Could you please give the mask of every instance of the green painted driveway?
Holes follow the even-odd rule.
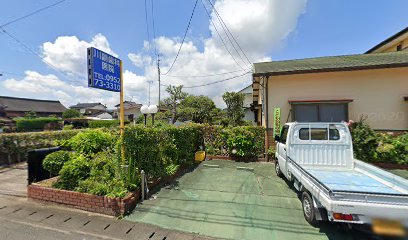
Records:
[[[212,160],[204,162],[195,170],[182,176],[174,185],[163,188],[157,193],[156,197],[146,201],[135,209],[133,213],[126,217],[126,220],[153,224],[162,227],[196,233],[217,238],[232,239],[255,239],[259,240],[266,239],[351,239],[351,233],[338,230],[335,225],[326,224],[321,228],[315,228],[309,225],[304,219],[300,201],[294,191],[290,189],[284,180],[277,177],[274,172],[274,165],[269,163],[240,163],[229,161]],[[236,167],[245,167],[240,170]]]

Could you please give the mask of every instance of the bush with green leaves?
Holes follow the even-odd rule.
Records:
[[[56,176],[58,175],[64,164],[68,161],[69,161],[72,156],[72,153],[68,151],[61,150],[48,154],[45,158],[42,164],[44,169],[48,171],[51,175]]]
[[[6,163],[11,164],[14,162],[20,162],[26,160],[27,153],[29,150],[50,147],[54,147],[59,146],[60,141],[65,141],[69,139],[73,136],[80,132],[82,130],[67,130],[65,131],[47,131],[41,132],[19,133],[14,133],[0,134],[0,164]]]
[[[91,170],[90,163],[89,159],[85,156],[80,154],[72,157],[72,159],[66,162],[62,168],[59,173],[59,177],[57,181],[54,185],[55,187],[68,190],[74,190],[78,185],[80,181],[87,179],[89,175]]]
[[[51,117],[39,117],[37,118],[21,118],[15,119],[17,128],[17,131],[21,132],[28,131],[43,131],[47,124],[53,123],[57,124],[63,121],[59,118]]]
[[[199,148],[202,142],[202,134],[200,125],[191,124],[183,127],[168,126],[162,127],[145,127],[138,125],[126,128],[124,140],[125,147],[126,161],[130,169],[129,173],[133,174],[143,169],[150,177],[161,177],[166,175],[166,167],[167,167],[173,164],[178,165],[188,162],[192,162],[194,159],[194,154]],[[132,179],[133,175],[128,178]]]
[[[350,128],[353,142],[353,146],[354,154],[355,158],[365,161],[372,162],[376,161],[378,155],[376,150],[378,146],[378,141],[377,134],[370,127],[365,118],[361,118],[360,121],[355,122],[350,125]]]
[[[263,143],[257,141],[255,133],[247,127],[235,127],[233,128],[227,128],[223,131],[223,135],[226,140],[229,152],[229,154],[233,156],[246,157],[256,157],[260,154],[259,150],[262,149]]]
[[[408,133],[400,136],[396,137],[381,133],[377,133],[370,127],[365,118],[361,118],[358,122],[355,122],[350,125],[350,129],[353,141],[354,157],[360,160],[368,162],[382,162],[387,163],[408,164]]]
[[[74,109],[69,109],[65,110],[62,114],[62,116],[64,119],[69,118],[79,118],[81,115],[79,111]]]
[[[96,195],[104,195],[114,197],[124,197],[128,193],[128,189],[133,189],[140,184],[137,182],[125,183],[125,179],[121,178],[119,174],[120,169],[118,164],[119,160],[117,155],[110,152],[105,151],[97,154],[95,156],[90,162],[90,173],[88,178],[80,181],[76,190],[76,191],[88,193]]]
[[[264,152],[264,137],[265,131],[264,127],[252,126],[224,127],[220,126],[216,126],[204,125],[203,127],[204,141],[205,149],[209,155],[221,155],[247,157],[260,157]],[[233,151],[235,148],[236,153],[234,155]]]
[[[120,124],[119,120],[94,120],[89,122],[89,127],[92,128],[106,128],[115,127],[119,127],[119,123]]]
[[[100,129],[94,129],[90,130],[86,130],[79,133],[67,141],[63,143],[63,146],[67,147],[79,154],[83,154],[87,156],[91,156],[99,152],[110,149],[113,149],[116,143],[117,139],[114,135],[109,132],[104,131]]]

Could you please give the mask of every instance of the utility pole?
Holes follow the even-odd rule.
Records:
[[[151,101],[150,100],[151,100],[150,95],[150,91],[151,93],[150,88],[151,90],[151,85],[153,82],[154,81],[151,80],[147,81],[149,85],[149,106],[151,105]]]
[[[159,91],[157,92],[159,92],[158,96],[159,94],[158,99],[158,108],[160,112],[160,102],[161,98],[160,100],[161,96],[161,86],[160,71],[160,59],[158,54],[157,56],[157,61],[158,75]]]

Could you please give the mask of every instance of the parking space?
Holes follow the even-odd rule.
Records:
[[[127,216],[126,220],[153,224],[165,228],[191,232],[218,238],[235,239],[353,239],[351,233],[340,230],[335,225],[327,224],[320,228],[311,227],[304,219],[301,204],[295,192],[289,188],[285,181],[277,177],[274,172],[274,166],[269,163],[241,163],[229,161],[214,160],[202,163],[195,171],[186,174],[172,185],[163,188],[149,200],[139,205],[131,215]]]

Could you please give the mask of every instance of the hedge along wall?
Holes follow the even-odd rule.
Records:
[[[168,175],[172,168],[176,170],[178,166],[188,162],[193,162],[195,153],[202,145],[203,141],[202,128],[198,125],[193,124],[188,126],[176,127],[172,126],[160,127],[145,127],[137,125],[136,126],[126,127],[124,139],[126,164],[128,164],[130,169],[131,179],[137,177],[135,173],[142,169],[147,173],[149,177],[161,177],[167,174]]]
[[[24,133],[20,133],[0,134],[0,165],[5,164],[10,164],[27,160],[26,155],[29,150],[48,147],[52,147],[57,146],[57,140],[66,140],[77,134],[80,130],[66,130],[62,131],[40,132]]]
[[[17,130],[21,132],[24,131],[42,131],[47,127],[45,126],[49,125],[51,129],[61,129],[62,127],[62,119],[58,118],[50,117],[40,117],[38,118],[31,118],[33,119],[24,118],[16,119],[16,122]]]
[[[265,152],[264,145],[265,128],[256,126],[248,126],[228,127],[204,125],[203,128],[204,141],[205,149],[208,155],[230,156],[241,157],[254,158],[263,157]],[[236,150],[235,154],[233,150]]]

